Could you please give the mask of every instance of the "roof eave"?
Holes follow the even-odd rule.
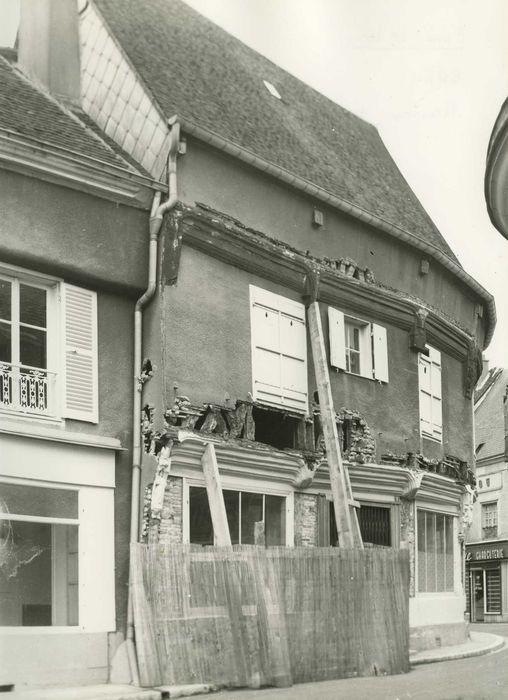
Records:
[[[485,304],[487,311],[487,322],[483,349],[487,348],[492,339],[497,319],[494,297],[486,290],[458,264],[436,246],[421,239],[405,229],[383,219],[340,197],[264,159],[244,148],[184,117],[179,118],[183,130],[198,139],[240,160],[333,207],[385,232],[403,242],[418,249],[433,258],[470,288]]]
[[[27,138],[6,129],[0,129],[0,162],[3,168],[51,182],[107,199],[129,205],[138,208],[147,209],[151,207],[153,190],[167,191],[167,187],[163,184],[132,171],[58,147]]]

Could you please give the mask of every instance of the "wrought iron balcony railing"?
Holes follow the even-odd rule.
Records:
[[[0,363],[0,408],[27,413],[43,415],[55,415],[56,401],[56,373],[49,370],[8,363]]]

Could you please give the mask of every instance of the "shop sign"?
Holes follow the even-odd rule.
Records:
[[[508,541],[505,540],[494,543],[471,545],[466,545],[466,560],[468,563],[508,559]]]

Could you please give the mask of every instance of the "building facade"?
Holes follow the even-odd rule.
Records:
[[[56,100],[42,82],[32,82],[23,69],[23,49],[17,56],[9,50],[0,57],[0,390],[0,629],[1,685],[43,685],[106,682],[119,631],[125,628],[132,428],[132,342],[134,303],[146,284],[147,228],[153,190],[151,179],[145,176],[86,123],[86,116],[72,103]]]
[[[506,435],[508,371],[503,369],[494,369],[486,374],[476,393],[475,410],[476,437],[477,499],[473,507],[473,522],[467,538],[466,553],[468,608],[472,622],[508,622],[508,516]]]

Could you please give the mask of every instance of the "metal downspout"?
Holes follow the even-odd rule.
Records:
[[[168,199],[160,205],[161,193],[155,192],[149,223],[149,241],[148,286],[144,293],[137,301],[134,314],[134,388],[133,411],[133,451],[130,531],[130,544],[138,543],[139,538],[139,514],[142,448],[141,443],[141,422],[142,384],[140,380],[142,368],[142,317],[143,309],[155,294],[159,235],[164,215],[174,207],[178,200],[176,166],[180,137],[180,124],[175,120],[170,120],[170,143],[167,162],[168,184]],[[129,581],[126,640],[130,671],[133,684],[139,687],[139,673],[134,642],[134,623],[132,593],[132,576],[129,568]]]

